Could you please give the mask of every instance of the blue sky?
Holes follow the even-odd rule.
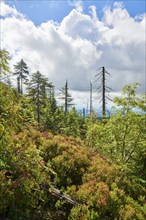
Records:
[[[31,20],[36,24],[34,25],[39,25],[44,22],[48,20],[52,20],[57,22],[61,22],[62,19],[69,14],[69,12],[76,6],[74,6],[77,1],[71,0],[46,0],[48,1],[41,0],[37,1],[33,0],[26,1],[28,0],[13,0],[9,1],[5,0],[5,2],[11,6],[15,6],[16,9],[20,12],[26,15],[27,18]],[[128,11],[131,16],[133,17],[136,15],[144,13],[146,10],[146,1],[144,0],[126,0],[122,1],[125,7]],[[82,1],[83,5],[83,9],[85,14],[89,14],[89,10],[88,10],[90,5],[95,5],[97,9],[98,16],[102,18],[103,12],[103,8],[106,6],[110,6],[112,7],[115,1],[111,0],[86,0]],[[118,0],[117,0],[117,2],[122,2]]]

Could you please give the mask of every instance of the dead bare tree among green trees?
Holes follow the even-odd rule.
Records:
[[[67,113],[70,106],[73,106],[73,102],[72,104],[73,99],[70,93],[69,92],[68,85],[68,81],[66,80],[65,86],[61,88],[59,92],[59,97],[60,95],[59,99],[62,99],[64,102],[63,106],[64,106],[65,115]]]
[[[102,101],[102,117],[105,118],[106,116],[106,108],[107,100],[111,100],[111,99],[109,95],[109,93],[112,89],[106,85],[106,77],[111,75],[110,74],[108,71],[107,72],[104,66],[102,67],[101,67],[97,69],[98,73],[95,75],[96,79],[95,82],[98,82],[98,86],[97,90],[99,95],[98,94],[98,99],[99,99],[101,103]]]

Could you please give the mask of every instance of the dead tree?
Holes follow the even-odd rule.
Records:
[[[66,79],[65,90],[65,115],[67,113],[68,107],[68,83]]]
[[[109,74],[105,69],[105,67],[102,67],[97,69],[98,71],[99,72],[95,75],[96,79],[95,82],[98,82],[99,83],[98,86],[97,90],[99,95],[98,94],[98,99],[99,99],[101,103],[102,101],[102,117],[105,118],[106,116],[106,108],[107,100],[111,100],[110,96],[109,98],[109,93],[112,89],[106,85],[106,76],[110,76],[110,72]]]
[[[92,100],[92,82],[90,82],[90,115],[91,115],[93,111]]]
[[[65,87],[62,87],[59,91],[59,99],[62,99],[64,102],[64,106],[65,116],[67,114],[69,107],[73,106],[73,102],[72,104],[73,99],[71,95],[68,90],[69,90],[68,87],[68,83],[66,79]]]

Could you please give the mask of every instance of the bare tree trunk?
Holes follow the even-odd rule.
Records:
[[[68,84],[66,80],[65,89],[65,115],[66,115],[68,108],[67,110],[68,104],[67,99],[68,85],[66,84]]]
[[[97,77],[96,81],[94,82],[99,82],[98,90],[99,94],[98,97],[100,100],[101,103],[102,101],[102,118],[106,118],[106,100],[108,100],[112,101],[109,96],[109,93],[112,89],[106,85],[106,77],[107,75],[111,76],[109,75],[111,74],[106,71],[104,66],[102,67],[100,67],[100,72],[95,75],[95,77]]]
[[[18,75],[17,80],[17,87],[19,94],[21,92],[20,85],[20,77]]]
[[[22,83],[22,79],[23,75],[22,77],[23,72],[22,67],[21,65],[21,73],[20,78],[21,86],[21,90],[20,91],[22,95],[23,92]]]
[[[90,81],[90,116],[92,113],[92,109],[93,111],[92,106],[92,83]]]
[[[37,104],[37,117],[38,121],[37,119],[39,125],[40,123],[40,93],[39,82],[38,85],[38,95],[37,99],[38,97]]]
[[[106,116],[106,112],[105,105],[106,107],[105,98],[105,90],[106,92],[105,85],[105,69],[103,66],[102,71],[102,75],[103,73],[102,80],[102,117],[105,118]]]

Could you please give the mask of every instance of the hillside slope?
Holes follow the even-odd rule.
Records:
[[[145,182],[129,174],[129,170],[124,169],[119,165],[113,162],[106,157],[101,155],[95,150],[84,146],[84,142],[78,138],[68,137],[64,135],[55,135],[50,132],[39,130],[32,111],[25,97],[19,94],[14,90],[9,88],[0,82],[0,214],[1,218],[8,217],[13,220],[24,219],[41,220],[68,220],[103,220],[108,219],[113,220],[119,219],[128,220],[133,219],[142,220],[146,219],[146,210],[145,197],[146,193]],[[69,196],[72,200],[77,202],[77,205],[72,205],[65,200],[57,197],[51,193],[52,187]]]

